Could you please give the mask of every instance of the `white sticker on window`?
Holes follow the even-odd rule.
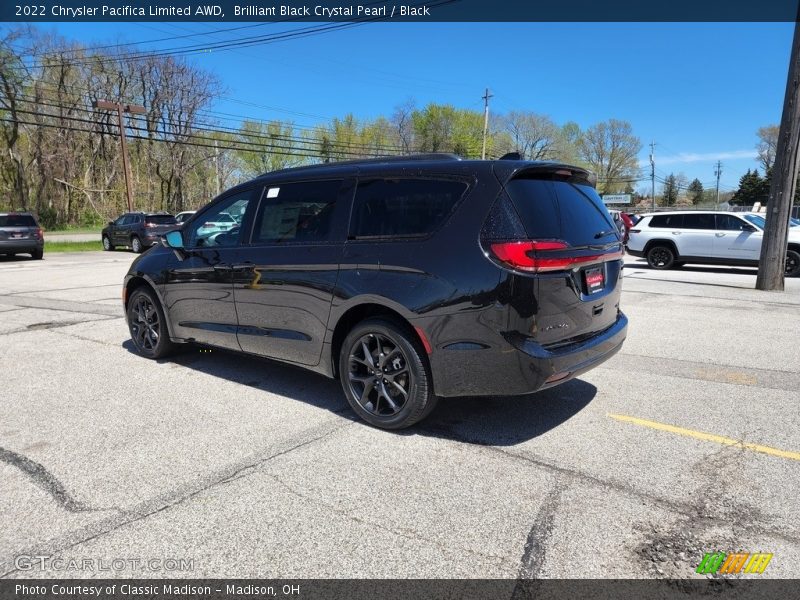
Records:
[[[267,198],[274,198],[278,197],[279,192],[280,188],[279,187],[275,187],[273,188],[269,188],[267,192]]]

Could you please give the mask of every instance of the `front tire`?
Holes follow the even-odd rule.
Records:
[[[650,267],[659,270],[666,270],[671,268],[675,262],[675,254],[671,247],[664,245],[655,245],[648,250],[647,255],[647,260]]]
[[[796,277],[800,276],[800,252],[793,249],[788,249],[786,254],[785,273],[785,277]]]
[[[134,253],[138,254],[143,251],[143,247],[141,241],[138,236],[133,236],[131,239],[131,248]]]
[[[139,354],[147,358],[156,359],[162,358],[172,353],[176,347],[169,338],[169,334],[165,316],[159,301],[152,290],[146,287],[140,287],[134,291],[129,300],[126,314],[131,338]]]
[[[406,428],[416,423],[429,414],[437,400],[433,392],[431,379],[424,352],[412,331],[391,320],[376,318],[363,321],[354,327],[343,342],[339,357],[339,375],[345,395],[354,412],[366,422],[376,427],[391,430]]]
[[[102,238],[102,242],[103,248],[106,251],[112,251],[114,250],[114,246],[111,242],[109,237],[104,235]]]

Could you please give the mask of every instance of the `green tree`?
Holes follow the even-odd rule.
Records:
[[[734,194],[731,200],[731,204],[742,205],[751,205],[757,202],[764,202],[763,193],[765,186],[765,180],[761,178],[757,169],[752,171],[750,169],[740,178],[739,187]]]
[[[689,185],[687,189],[690,201],[695,205],[700,204],[703,199],[704,188],[702,184],[696,177]]]
[[[599,182],[598,187],[601,192],[613,192],[624,189],[626,181],[635,178],[639,174],[638,155],[642,146],[640,139],[634,135],[632,126],[629,122],[616,119],[611,119],[605,122],[598,123],[585,130],[579,139],[577,145],[579,156],[597,176]]]
[[[672,172],[665,180],[662,194],[663,198],[662,204],[665,206],[674,206],[678,197],[678,186],[676,177]]]

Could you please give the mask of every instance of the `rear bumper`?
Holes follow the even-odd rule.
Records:
[[[550,350],[521,335],[507,335],[508,346],[504,348],[492,348],[461,350],[438,350],[431,358],[436,394],[442,396],[500,396],[528,394],[566,382],[582,374],[613,356],[622,346],[627,334],[628,319],[621,311],[615,323],[605,330],[586,340]]]
[[[0,253],[13,252],[20,252],[25,253],[37,250],[43,249],[44,245],[44,241],[39,239],[15,239],[13,240],[0,240]]]

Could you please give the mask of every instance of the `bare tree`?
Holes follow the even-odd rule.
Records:
[[[512,111],[501,119],[502,129],[509,135],[515,151],[519,152],[525,160],[546,160],[554,157],[559,131],[555,123],[547,116],[525,111]]]
[[[758,153],[758,159],[762,166],[764,173],[768,173],[774,164],[779,134],[779,127],[776,125],[769,125],[758,129],[757,133],[759,141],[756,146]]]
[[[640,139],[634,135],[631,124],[625,121],[613,119],[592,126],[585,130],[578,141],[577,146],[580,158],[598,175],[598,188],[604,192],[611,192],[624,189],[629,181],[639,175],[638,156],[642,146]]]
[[[397,136],[397,140],[404,153],[410,153],[414,145],[414,129],[412,120],[412,116],[416,109],[416,104],[414,99],[410,98],[396,107],[391,119],[391,123]]]

